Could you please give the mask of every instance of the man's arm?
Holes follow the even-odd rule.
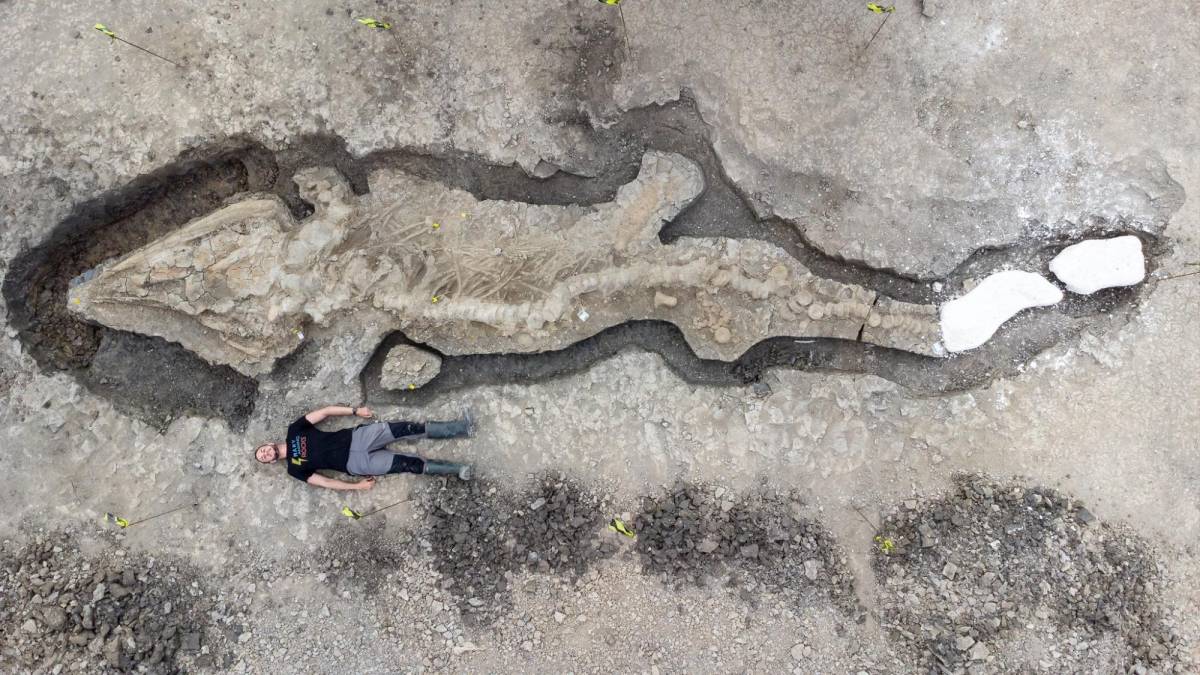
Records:
[[[369,408],[363,407],[354,408],[342,406],[327,406],[320,409],[315,410],[305,415],[305,418],[312,424],[317,424],[331,416],[343,416],[356,415],[360,417],[367,418],[371,417],[373,414]]]
[[[368,490],[374,487],[375,483],[375,477],[370,477],[358,482],[349,482],[331,478],[318,474],[313,474],[308,478],[306,482],[311,485],[340,491],[355,490]]]

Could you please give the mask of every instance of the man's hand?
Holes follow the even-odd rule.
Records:
[[[357,416],[361,418],[369,418],[373,417],[373,412],[370,408],[366,407],[358,407],[357,410]]]
[[[370,490],[375,486],[376,482],[376,478],[373,476],[364,479],[355,484],[355,489],[362,490]]]

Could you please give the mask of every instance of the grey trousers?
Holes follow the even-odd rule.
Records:
[[[377,476],[389,473],[395,456],[402,453],[394,453],[385,447],[398,439],[393,433],[392,426],[386,421],[356,427],[353,432],[347,465],[347,473],[358,476]],[[418,459],[413,455],[403,455]]]

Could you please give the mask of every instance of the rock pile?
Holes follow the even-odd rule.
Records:
[[[573,577],[584,573],[594,561],[613,554],[620,547],[616,537],[604,530],[610,516],[607,502],[566,479],[547,476],[527,492],[513,493],[487,481],[449,482],[424,494],[428,516],[422,542],[433,556],[435,568],[442,576],[442,587],[452,592],[467,623],[484,624],[491,623],[511,606],[510,585],[516,573],[524,571]]]
[[[24,548],[6,542],[0,553],[0,672],[122,672],[171,673],[229,665],[217,660],[224,652],[224,635],[208,628],[208,611],[213,609],[195,580],[199,575],[179,564],[111,550],[99,557],[86,556],[70,543],[73,539],[61,533],[36,535]]]
[[[844,555],[825,528],[805,516],[802,502],[787,494],[728,494],[724,488],[681,483],[662,496],[645,497],[636,521],[639,553],[645,570],[659,575],[669,585],[688,583],[702,585],[715,578],[728,575],[749,600],[757,592],[804,596],[816,590],[826,594],[849,611],[854,611],[853,578]]]
[[[1160,568],[1142,540],[1116,527],[1100,523],[1078,503],[1051,490],[973,477],[960,477],[950,494],[936,499],[906,501],[885,518],[882,533],[896,544],[891,553],[878,552],[874,564],[880,588],[880,620],[918,663],[932,672],[1164,672],[1186,672],[1181,651],[1159,607]]]

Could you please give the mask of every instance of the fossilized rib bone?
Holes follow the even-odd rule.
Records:
[[[248,375],[262,374],[299,345],[306,321],[356,330],[356,314],[390,317],[391,324],[373,330],[397,329],[448,354],[532,351],[561,348],[612,325],[633,319],[656,318],[675,322],[700,356],[730,360],[764,337],[787,335],[856,338],[867,324],[876,343],[926,352],[936,342],[938,329],[933,311],[899,303],[876,303],[873,291],[816,277],[780,248],[762,242],[725,239],[683,239],[666,247],[656,236],[662,225],[684,210],[703,190],[703,174],[693,162],[675,154],[652,152],[645,154],[637,180],[621,187],[613,201],[591,207],[538,205],[503,201],[479,201],[468,193],[391,170],[372,174],[369,194],[357,198],[333,169],[306,169],[295,176],[302,195],[316,207],[314,215],[298,223],[274,197],[251,197],[188,224],[178,231],[103,267],[70,293],[71,308],[102,325],[175,340],[213,363],[227,364]]]

